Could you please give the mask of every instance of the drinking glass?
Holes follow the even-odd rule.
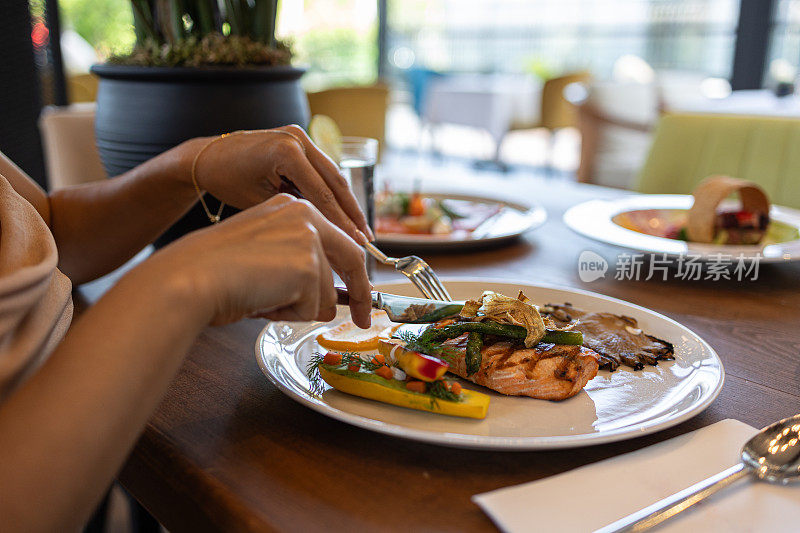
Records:
[[[360,207],[365,214],[370,227],[374,229],[374,174],[378,151],[378,141],[372,138],[358,137],[346,137],[342,137],[341,155],[339,166],[343,175],[348,181]],[[370,277],[374,268],[374,262],[368,254],[367,259],[367,271]]]
[[[341,156],[339,166],[344,177],[348,180],[359,205],[367,217],[368,222],[371,228],[374,221],[374,172],[377,159],[378,141],[372,138],[358,137],[342,137]]]

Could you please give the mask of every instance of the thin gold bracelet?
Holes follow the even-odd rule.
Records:
[[[220,135],[206,143],[197,153],[194,158],[191,169],[191,178],[201,204],[211,223],[216,225],[221,219],[221,215],[224,208],[225,204],[221,202],[217,214],[212,214],[204,199],[204,193],[199,186],[196,177],[196,168],[200,157],[206,149],[216,142],[230,136],[237,135],[267,133],[275,133],[289,136],[296,141],[306,156],[306,148],[302,141],[294,134],[283,130],[271,129],[264,129],[260,130],[240,130]]]

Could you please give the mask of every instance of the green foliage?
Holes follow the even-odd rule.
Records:
[[[231,36],[245,37],[273,48],[276,44],[274,35],[278,0],[224,0],[220,3],[216,0],[129,0],[132,6],[138,46],[151,41],[159,45],[173,45],[194,37],[198,42],[206,35],[223,32],[223,26],[228,25]]]
[[[211,65],[245,66],[250,65],[288,65],[291,60],[291,52],[287,43],[276,40],[274,32],[277,12],[277,0],[146,0],[130,0],[136,39],[136,45],[130,54],[118,55],[111,58],[111,63],[145,66],[176,66],[195,67]]]
[[[129,0],[60,0],[59,4],[65,25],[73,29],[91,44],[102,55],[129,51],[133,46],[135,39],[133,28],[133,18]]]
[[[366,84],[376,81],[377,47],[375,30],[368,33],[360,33],[351,28],[339,28],[327,29],[319,28],[306,34],[297,40],[295,47],[298,61],[309,67],[309,72],[306,76],[306,83],[312,90],[316,86],[329,86],[339,84]]]
[[[193,36],[172,45],[159,45],[149,39],[139,45],[129,54],[109,58],[109,63],[141,66],[184,67],[217,66],[244,66],[253,65],[268,66],[290,64],[291,53],[287,45],[279,41],[274,49],[247,37],[232,35],[227,37],[216,32],[199,38]]]

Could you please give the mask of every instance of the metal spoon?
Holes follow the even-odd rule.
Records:
[[[800,477],[800,414],[775,423],[763,429],[746,443],[742,449],[740,463],[726,470],[600,529],[594,533],[607,533],[627,531],[644,531],[683,511],[703,499],[749,474],[768,482],[785,484]]]

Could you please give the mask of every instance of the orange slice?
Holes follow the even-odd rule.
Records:
[[[345,351],[366,351],[378,349],[379,340],[388,338],[401,325],[392,323],[384,311],[376,310],[371,313],[371,327],[367,329],[360,329],[351,321],[344,322],[318,335],[316,339],[320,346],[330,350]]]

